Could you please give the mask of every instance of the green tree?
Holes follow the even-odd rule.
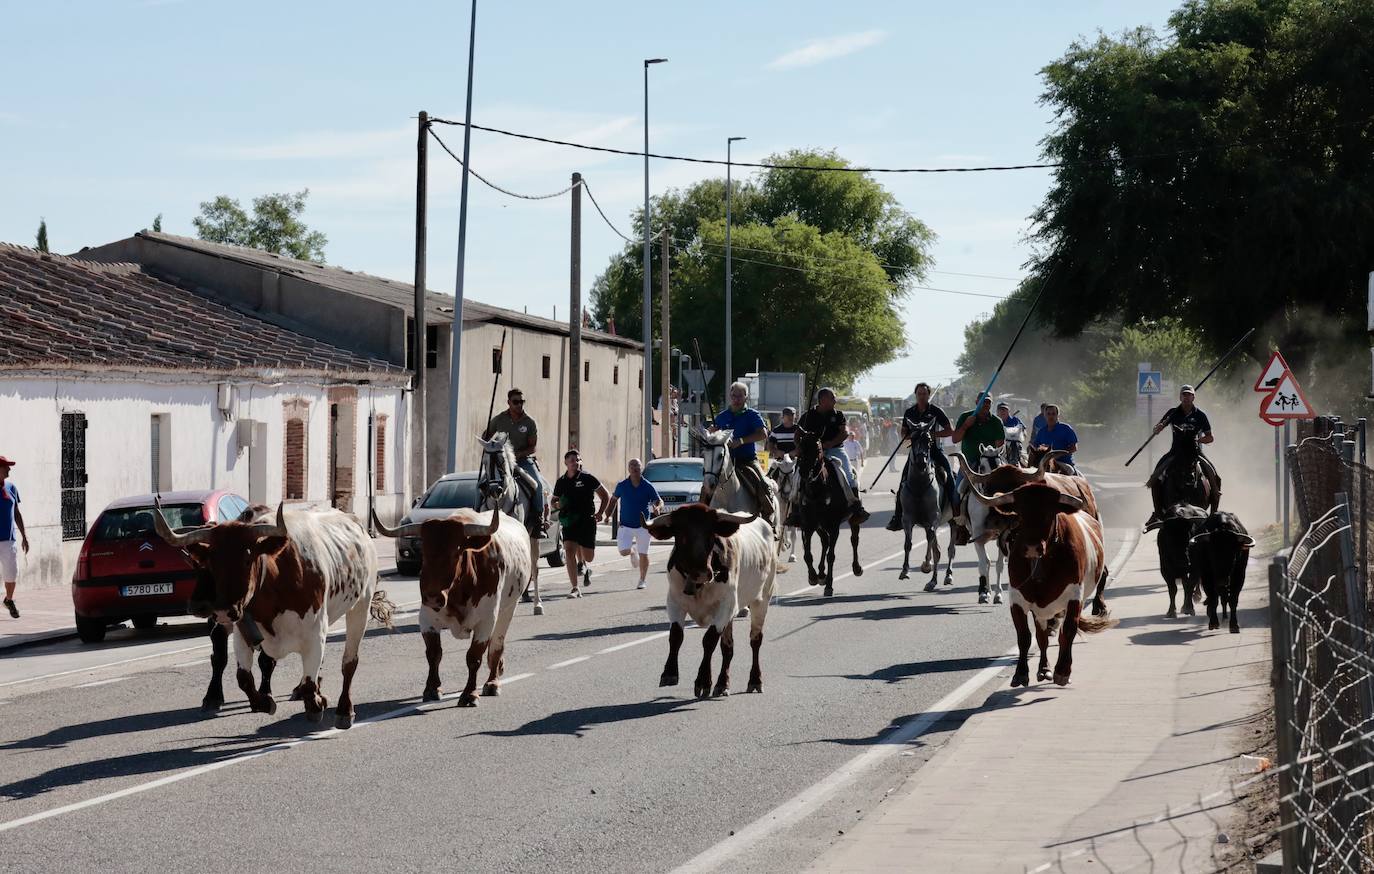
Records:
[[[845,387],[864,371],[896,356],[906,344],[900,310],[910,282],[922,279],[929,264],[930,229],[900,209],[895,198],[867,174],[797,169],[767,169],[750,180],[732,182],[732,292],[734,354],[739,371],[751,368],[756,358],[765,369],[804,371],[810,378]],[[724,364],[724,179],[709,179],[652,200],[653,229],[666,229],[670,239],[670,301],[673,343],[688,351],[692,337],[699,340],[704,358],[719,372]],[[593,323],[604,329],[613,322],[619,334],[642,335],[642,244],[635,242],[613,258],[592,287]],[[849,164],[833,152],[794,151],[772,157],[768,163],[841,168]],[[659,317],[661,241],[651,247],[655,326]],[[711,389],[718,399],[727,374],[718,372]],[[641,212],[633,218],[634,235],[643,236]]]
[[[1295,367],[1339,367],[1363,340],[1366,273],[1374,263],[1374,87],[1374,5],[1366,0],[1188,0],[1170,19],[1165,36],[1144,28],[1072,45],[1063,57],[1044,68],[1044,102],[1054,110],[1058,125],[1043,143],[1046,158],[1063,163],[1034,218],[1044,253],[1032,269],[1039,280],[1054,279],[1044,304],[1044,320],[1058,335],[1074,335],[1097,323],[1137,325],[1175,314],[1197,330],[1199,342],[1211,353],[1222,351],[1248,326],[1261,325],[1250,351],[1257,357],[1278,344]]]
[[[48,234],[45,219],[41,217],[36,236],[36,247],[38,251],[46,253],[49,252]]]
[[[155,217],[151,230],[155,232],[162,232],[162,213],[158,213]]]
[[[299,192],[270,194],[254,199],[252,217],[248,215],[237,200],[221,195],[210,201],[200,203],[201,213],[192,220],[200,239],[258,249],[303,260],[323,263],[327,238],[323,233],[311,230],[301,221],[309,191],[305,189]]]

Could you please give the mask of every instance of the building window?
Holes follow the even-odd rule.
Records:
[[[375,490],[379,493],[384,493],[386,489],[386,454],[387,416],[382,415],[377,417],[376,424],[375,470],[376,474],[376,481]]]
[[[616,364],[613,368],[613,385],[618,385],[619,368]]]
[[[426,353],[425,357],[427,369],[435,369],[438,365],[439,337],[437,325],[426,325]],[[406,369],[414,369],[414,322],[411,318],[407,321],[406,338]]]
[[[85,490],[87,482],[86,465],[86,416],[82,413],[64,413],[61,417],[61,464],[60,473],[61,495],[61,519],[63,540],[83,540],[86,533],[85,508]]]
[[[542,378],[546,379],[550,378],[551,368],[551,357],[545,354],[542,358]]]
[[[584,382],[589,381],[590,375],[590,366],[588,361],[583,361],[583,376]]]
[[[286,421],[285,426],[284,479],[283,487],[285,500],[304,500],[306,483],[306,429],[304,420],[300,418],[291,418]]]
[[[643,385],[644,375],[643,369],[639,369],[638,375],[637,388],[641,390],[643,389]]]
[[[499,347],[492,347],[492,368],[491,373],[498,374],[502,373],[502,349]]]
[[[165,414],[153,414],[150,421],[150,457],[151,491],[155,493],[172,490],[170,465],[171,457],[169,416]]]

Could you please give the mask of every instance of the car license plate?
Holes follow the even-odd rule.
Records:
[[[163,583],[141,584],[124,586],[120,587],[121,595],[126,597],[147,595],[170,594],[174,592],[174,587],[172,583]]]

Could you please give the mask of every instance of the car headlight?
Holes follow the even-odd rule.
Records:
[[[698,493],[694,493],[687,496],[687,502],[697,502],[700,500],[700,496]]]

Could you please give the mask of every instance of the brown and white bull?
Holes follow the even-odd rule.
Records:
[[[419,623],[429,668],[422,700],[438,701],[442,695],[439,668],[442,657],[441,631],[447,630],[457,639],[472,638],[465,657],[469,676],[457,703],[461,707],[477,706],[476,677],[485,654],[490,671],[481,695],[499,695],[499,679],[504,671],[504,642],[516,607],[534,571],[530,537],[518,519],[494,509],[486,523],[476,510],[458,509],[450,516],[389,530],[373,516],[374,524],[384,536],[420,535],[422,552]]]
[[[730,513],[695,502],[655,519],[647,528],[655,539],[675,541],[668,560],[667,617],[670,623],[669,652],[659,686],[673,686],[679,682],[678,658],[687,616],[704,628],[703,656],[693,690],[698,698],[729,695],[729,670],[734,651],[732,621],[741,606],[749,608],[750,638],[753,661],[746,692],[763,692],[760,657],[765,619],[776,586],[776,561],[772,527],[755,514]],[[711,661],[718,642],[723,662],[713,690],[711,683]]]
[[[1072,646],[1077,632],[1097,633],[1117,623],[1109,617],[1104,602],[1101,616],[1082,616],[1083,596],[1096,585],[1101,599],[1101,580],[1105,577],[1106,561],[1102,524],[1086,511],[1083,499],[1064,493],[1047,483],[1033,482],[1018,487],[1009,492],[990,497],[973,487],[972,494],[986,506],[1015,514],[1017,520],[1009,535],[1010,611],[1017,635],[1018,661],[1011,683],[1013,687],[1029,685],[1028,657],[1033,619],[1040,656],[1037,680],[1050,679],[1047,653],[1050,620],[1063,617],[1059,633],[1059,655],[1052,677],[1057,686],[1069,684],[1072,667]]]
[[[329,625],[346,616],[346,636],[342,665],[343,686],[336,707],[336,726],[344,730],[352,725],[355,713],[351,697],[351,687],[369,615],[389,626],[393,606],[377,588],[377,558],[371,540],[355,518],[336,510],[285,511],[279,506],[274,520],[250,523],[231,521],[182,533],[173,533],[159,507],[153,518],[157,532],[168,543],[183,550],[214,584],[209,609],[217,623],[237,626],[234,642],[238,683],[254,711],[275,713],[276,701],[253,686],[252,653],[257,646],[276,661],[293,652],[301,656],[303,671],[299,689],[308,720],[319,721],[329,704],[320,687],[320,670]]]

